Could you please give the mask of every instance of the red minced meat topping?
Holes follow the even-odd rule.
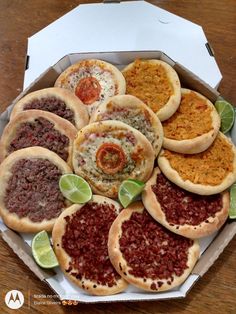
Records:
[[[180,276],[183,274],[184,270],[188,268],[187,264],[189,248],[193,245],[193,241],[173,233],[166,229],[152,218],[145,209],[142,213],[133,212],[129,220],[122,222],[122,234],[119,243],[122,254],[127,263],[130,268],[129,273],[136,277],[143,278],[144,282],[147,279],[158,280],[168,279],[167,283],[170,284],[174,279],[173,275]],[[156,290],[163,284],[160,280],[157,287],[155,283],[151,285],[151,289]]]
[[[24,110],[27,110],[34,109],[47,111],[55,114],[71,122],[74,126],[75,124],[74,114],[73,111],[66,106],[65,102],[58,98],[54,97],[44,97],[39,99],[35,98],[31,102],[24,105]]]
[[[222,200],[221,194],[217,194],[208,196],[203,196],[192,193],[184,190],[171,182],[162,174],[157,174],[156,184],[152,186],[152,190],[156,196],[158,202],[160,203],[162,211],[164,212],[167,220],[170,224],[181,225],[186,224],[194,226],[198,225],[204,221],[208,222],[208,217],[214,217],[217,212],[221,210],[223,205]]]
[[[62,159],[66,161],[68,157],[68,151],[69,141],[68,137],[62,134],[57,130],[54,127],[53,123],[44,118],[40,117],[33,122],[26,122],[21,124],[16,131],[15,137],[10,144],[8,148],[8,154],[19,149],[34,146],[41,146],[50,150],[58,154]]]
[[[21,159],[14,164],[11,170],[12,174],[8,182],[4,199],[5,206],[9,212],[17,214],[19,218],[27,217],[34,222],[40,222],[44,219],[49,220],[58,217],[65,207],[65,200],[59,189],[59,179],[62,174],[59,168],[48,160],[44,159],[35,159],[31,160],[27,159]]]
[[[71,216],[65,216],[66,223],[67,221],[65,232],[62,238],[62,246],[71,258],[69,268],[65,271],[69,272],[78,279],[87,279],[102,285],[107,285],[111,287],[116,284],[116,280],[120,278],[120,277],[113,267],[109,259],[107,246],[109,230],[113,221],[114,221],[117,215],[113,204],[99,204],[92,202],[85,205]]]

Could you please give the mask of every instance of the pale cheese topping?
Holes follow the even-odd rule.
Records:
[[[157,139],[157,134],[156,136],[155,131],[151,123],[151,118],[147,110],[146,110],[139,108],[133,108],[125,107],[127,106],[122,107],[117,106],[111,102],[107,104],[106,111],[102,112],[99,113],[96,118],[96,121],[109,120],[116,120],[121,121],[129,125],[143,133],[151,143],[154,146]]]
[[[91,65],[87,64],[89,65],[82,66],[69,74],[63,82],[62,82],[60,87],[66,88],[72,91],[73,92],[75,92],[77,86],[79,81],[84,78],[91,77],[96,78],[99,83],[101,87],[101,91],[99,97],[98,103],[102,102],[105,98],[111,97],[117,94],[117,86],[116,81],[113,74],[108,70],[107,70],[101,66],[95,65]]]
[[[122,181],[128,178],[131,174],[136,176],[140,175],[143,171],[142,169],[145,162],[143,155],[145,151],[138,151],[139,147],[138,144],[136,148],[136,140],[134,137],[133,133],[126,131],[116,131],[118,130],[104,133],[99,132],[97,133],[90,133],[84,141],[84,142],[80,144],[78,153],[76,157],[80,168],[81,173],[88,179],[94,182],[101,182],[105,183],[117,181]],[[122,171],[115,174],[107,174],[102,171],[97,165],[96,158],[96,153],[100,146],[105,143],[112,143],[117,145],[121,147],[125,154],[126,158],[126,162],[125,166]],[[138,156],[135,155],[138,153]]]

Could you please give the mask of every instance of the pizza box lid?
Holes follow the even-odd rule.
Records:
[[[191,273],[183,284],[167,292],[151,293],[143,291],[130,285],[126,291],[116,295],[106,296],[94,296],[88,295],[82,290],[69,281],[63,274],[59,267],[48,271],[41,269],[35,262],[32,256],[30,245],[34,234],[18,234],[6,227],[0,218],[0,229],[3,238],[18,256],[30,269],[38,278],[48,284],[55,294],[62,300],[74,300],[83,303],[114,302],[125,301],[165,300],[163,299],[184,298],[191,289],[194,284],[204,275],[217,259],[224,249],[232,239],[236,233],[236,221],[227,221],[221,230],[208,237],[200,239],[201,256]],[[7,110],[0,115],[0,134],[7,123],[14,103],[30,92],[43,88],[53,86],[56,79],[60,73],[72,64],[81,59],[95,58],[99,58],[112,63],[119,68],[122,68],[136,58],[154,58],[163,60],[173,66],[178,73],[182,84],[188,87],[198,91],[207,97],[213,102],[219,97],[219,93],[179,63],[174,61],[161,51],[130,51],[128,52],[80,53],[76,53],[65,56],[53,66],[50,67],[42,74],[24,91],[19,95],[7,109]],[[231,138],[236,137],[236,128],[232,128]]]
[[[48,26],[38,32],[28,39],[27,64],[27,69],[25,72],[24,89],[44,71],[58,60],[69,53],[78,52],[132,51],[153,50],[159,50],[165,52],[169,57],[183,65],[197,75],[211,86],[216,87],[220,82],[222,77],[213,54],[202,27],[185,19],[144,1],[132,1],[124,2],[104,0],[105,3],[84,4],[80,5]]]

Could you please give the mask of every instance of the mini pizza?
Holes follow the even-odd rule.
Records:
[[[212,144],[218,133],[220,128],[220,118],[213,104],[206,98],[202,95],[194,91],[187,89],[182,89],[181,92],[182,96],[180,105],[174,115],[163,123],[164,137],[163,147],[175,152],[190,154],[200,153],[208,148]]]
[[[63,160],[67,161],[69,165],[71,164],[72,150],[72,145],[77,133],[77,129],[68,121],[52,113],[40,110],[27,110],[18,114],[8,123],[3,132],[0,143],[0,160],[2,160],[11,153],[19,149],[35,146],[42,146],[58,154]]]
[[[93,114],[90,120],[90,124],[92,122],[108,120],[117,120],[125,123],[136,129],[145,135],[152,145],[156,156],[157,156],[161,148],[163,139],[163,130],[160,121],[154,113],[140,100],[134,96],[130,95],[118,95],[108,99],[108,100],[101,104]]]
[[[122,72],[126,81],[126,93],[133,95],[140,99],[153,110],[161,121],[163,121],[171,117],[175,113],[179,106],[181,98],[181,93],[180,82],[177,73],[170,65],[163,61],[159,60],[140,60],[138,59],[124,68]]]
[[[152,172],[155,158],[153,149],[150,143],[144,135],[137,130],[120,121],[111,120],[92,123],[79,131],[77,137],[74,142],[73,151],[73,165],[75,173],[81,176],[89,182],[94,193],[113,198],[117,198],[119,187],[123,180],[130,178],[146,182],[149,178]]]
[[[125,94],[126,86],[125,80],[122,74],[116,67],[111,64],[101,60],[93,59],[86,60],[82,60],[72,65],[63,72],[60,75],[56,81],[55,86],[71,90],[87,107],[90,114],[94,111],[99,104],[109,97],[119,94]]]
[[[130,283],[141,289],[152,292],[157,292],[169,290],[181,284],[189,275],[198,259],[200,251],[198,242],[181,236],[171,232],[154,220],[146,210],[141,202],[136,202],[126,209],[123,210],[114,221],[109,231],[108,246],[108,250],[111,262],[119,274]]]
[[[33,109],[47,111],[55,114],[67,120],[74,125],[78,129],[80,129],[89,123],[89,118],[86,107],[71,91],[60,88],[53,87],[55,88],[47,88],[33,92],[28,94],[22,98],[15,104],[11,113],[10,119],[14,118],[17,114],[23,111]]]
[[[64,273],[70,280],[90,294],[97,295],[109,295],[118,293],[124,290],[127,286],[126,281],[116,272],[109,259],[107,247],[108,235],[110,227],[121,209],[120,204],[108,198],[94,195],[92,200],[83,205],[75,204],[65,210],[57,220],[54,226],[52,234],[53,244],[55,252],[61,268]]]
[[[220,193],[232,185],[236,180],[236,149],[231,140],[220,132],[213,143],[206,151],[194,155],[182,154],[163,149],[160,153],[158,159],[158,163],[159,167],[165,176],[172,182],[186,190],[201,195],[208,195]]]
[[[191,238],[200,238],[211,234],[219,229],[224,223],[228,217],[229,205],[230,204],[229,195],[227,191],[217,194],[205,196],[192,193],[184,190],[171,182],[162,174],[158,168],[155,168],[152,176],[148,181],[142,194],[142,199],[146,209],[156,221],[160,223],[169,230],[186,237]]]
[[[56,219],[65,208],[69,206],[68,201],[64,198],[59,189],[59,180],[61,176],[66,173],[72,173],[72,171],[65,161],[64,161],[56,154],[42,147],[34,147],[30,148],[25,148],[12,153],[0,164],[0,215],[6,225],[10,228],[19,232],[38,232],[44,230],[51,231]]]

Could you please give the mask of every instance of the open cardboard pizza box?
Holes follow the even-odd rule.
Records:
[[[0,219],[0,228],[3,238],[15,252],[39,279],[45,281],[58,296],[62,300],[75,300],[86,303],[121,301],[158,300],[185,297],[197,280],[201,278],[222,252],[236,233],[236,221],[227,221],[220,231],[208,237],[200,239],[201,253],[201,257],[192,272],[184,283],[171,291],[158,293],[151,293],[145,292],[131,286],[125,291],[116,295],[108,296],[92,296],[87,294],[66,279],[60,269],[56,267],[55,272],[46,272],[39,268],[33,260],[30,247],[33,234],[17,234],[6,227]],[[142,51],[136,52],[115,52],[99,53],[71,54],[64,57],[53,66],[49,68],[22,93],[5,112],[0,115],[0,133],[8,122],[11,110],[15,102],[26,94],[35,90],[53,86],[56,79],[60,73],[72,64],[81,59],[96,58],[110,62],[120,69],[137,58],[160,59],[170,64],[178,72],[182,86],[188,87],[201,93],[214,102],[220,94],[201,80],[191,72],[177,62],[175,62],[165,54],[159,51]],[[236,129],[231,131],[236,134]]]
[[[183,65],[197,75],[211,86],[217,87],[222,77],[219,69],[217,65],[211,48],[201,26],[166,11],[145,1],[134,1],[104,0],[104,3],[82,4],[77,7],[35,34],[28,39],[27,61],[27,69],[25,73],[24,86],[25,88],[50,66],[66,55],[72,53],[115,51],[131,51],[156,50],[165,52],[169,57]]]

